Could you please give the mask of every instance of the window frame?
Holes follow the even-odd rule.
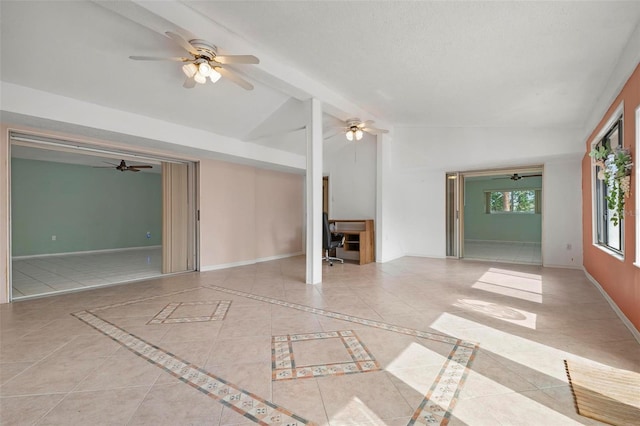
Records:
[[[596,178],[600,168],[592,162],[590,166],[591,174],[592,214],[592,244],[598,248],[618,259],[623,260],[625,251],[624,230],[625,219],[620,220],[617,226],[620,249],[610,245],[609,230],[609,219],[606,198],[606,183]],[[592,149],[607,139],[613,133],[617,130],[618,134],[619,147],[624,147],[624,106],[622,102],[611,115],[591,142],[590,147]]]
[[[510,214],[523,215],[542,214],[542,207],[541,198],[542,192],[541,188],[529,187],[524,187],[522,188],[513,188],[501,190],[499,189],[489,189],[484,191],[485,195],[485,214]],[[512,210],[504,211],[491,211],[491,193],[504,193],[508,192],[512,193],[517,191],[533,191],[534,195],[534,207],[533,211],[516,211]]]
[[[636,257],[634,265],[637,267],[640,267],[640,215],[636,214],[636,232],[635,239],[636,253]],[[635,154],[640,153],[640,106],[638,106],[635,112],[635,126],[636,130],[635,141]],[[635,180],[635,186],[634,190],[636,201],[635,199],[636,207],[636,212],[640,211],[640,194],[638,194],[638,188],[640,188],[640,173],[637,173],[636,169],[634,166]]]

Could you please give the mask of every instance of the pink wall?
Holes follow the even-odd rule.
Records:
[[[583,222],[584,267],[588,273],[594,277],[625,315],[634,325],[636,329],[640,330],[640,269],[634,265],[636,253],[635,222],[636,218],[635,209],[636,191],[635,178],[640,162],[635,151],[636,135],[635,111],[640,104],[640,65],[638,65],[609,109],[586,142],[587,153],[582,161]],[[631,149],[634,164],[631,180],[630,194],[625,205],[624,238],[624,260],[620,260],[601,250],[593,245],[592,224],[592,207],[591,160],[588,156],[590,144],[603,127],[615,109],[624,101],[623,122],[623,136],[624,146]]]
[[[299,175],[265,170],[253,167],[212,160],[200,161],[200,267],[205,270],[217,266],[249,262],[254,260],[294,254],[302,252],[303,194],[303,177]]]

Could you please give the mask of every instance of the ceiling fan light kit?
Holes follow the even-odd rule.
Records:
[[[345,136],[348,141],[360,141],[363,137],[365,132],[369,133],[374,135],[384,133],[388,133],[388,130],[372,127],[373,121],[362,121],[358,118],[353,118],[346,120],[346,125],[343,129]]]
[[[183,62],[182,70],[187,77],[183,85],[186,88],[193,88],[197,84],[205,84],[208,76],[212,83],[216,82],[223,76],[247,90],[253,90],[253,85],[228,68],[224,68],[224,65],[231,64],[259,64],[259,59],[252,55],[218,55],[216,46],[203,40],[196,39],[188,41],[178,34],[171,32],[165,32],[168,36],[188,52],[193,58],[181,57],[171,57],[129,56],[134,60],[166,60]]]
[[[352,141],[355,139],[356,141],[360,141],[363,137],[363,131],[356,127],[357,126],[352,126],[346,133],[346,137],[348,141]]]

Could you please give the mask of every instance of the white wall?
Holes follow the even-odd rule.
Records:
[[[323,175],[329,176],[330,195],[329,210],[329,216],[333,219],[375,219],[376,215],[376,138],[367,135],[360,141],[347,141],[344,135],[340,134],[325,141],[323,152]]]
[[[583,263],[582,228],[582,180],[581,159],[545,162],[543,178],[543,213],[542,236],[543,262],[544,266],[557,266],[581,268]]]
[[[579,196],[581,191],[579,160],[583,154],[583,147],[578,136],[579,129],[453,128],[432,128],[396,127],[389,154],[390,159],[389,176],[382,177],[395,196],[382,199],[385,209],[391,212],[390,216],[399,218],[398,232],[404,254],[434,257],[444,257],[446,253],[445,238],[445,172],[539,165],[545,166],[543,236],[545,264],[560,266],[575,266],[581,264],[582,248],[580,242],[581,204]],[[571,254],[565,253],[567,243],[572,245]],[[551,207],[566,204],[572,204],[561,208]]]

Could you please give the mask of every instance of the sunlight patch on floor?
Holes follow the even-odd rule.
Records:
[[[497,294],[498,294],[538,303],[542,303],[542,277],[537,274],[533,274],[510,270],[497,268],[491,268],[481,276],[471,287]]]
[[[431,328],[461,339],[479,342],[481,348],[501,356],[564,383],[568,383],[563,360],[567,359],[578,360],[593,364],[598,364],[590,359],[521,337],[448,313],[443,313],[432,323]]]
[[[480,313],[496,319],[532,329],[536,329],[536,323],[537,315],[534,313],[499,304],[487,302],[479,300],[467,299],[459,299],[453,306],[467,310]]]
[[[447,358],[415,342],[409,345],[386,366],[385,370],[421,394],[426,394],[434,380],[434,377],[441,368]],[[427,365],[433,368],[426,368]]]
[[[341,410],[330,418],[329,421],[332,424],[336,423],[339,424],[352,424],[355,419],[359,423],[374,425],[383,425],[386,423],[361,400],[357,396],[350,399]]]

